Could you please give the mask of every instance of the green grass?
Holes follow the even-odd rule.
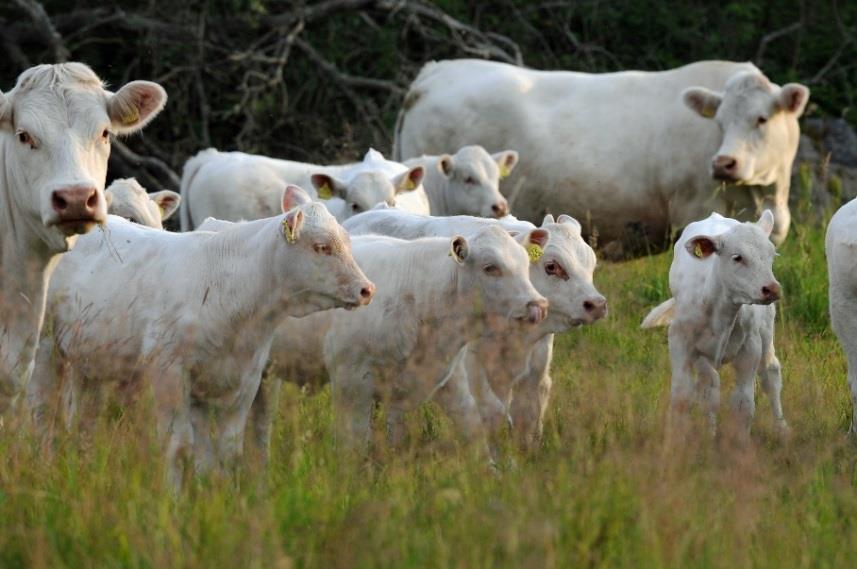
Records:
[[[554,367],[555,388],[541,448],[526,457],[507,447],[507,457],[495,472],[455,441],[450,425],[431,405],[409,416],[412,443],[398,454],[378,449],[369,460],[356,462],[339,457],[333,445],[328,391],[313,396],[287,389],[274,437],[272,462],[266,470],[251,458],[232,475],[192,481],[176,499],[166,489],[148,405],[102,417],[84,433],[60,436],[53,457],[44,456],[28,435],[4,430],[0,443],[0,567],[485,567],[857,567],[857,446],[845,436],[850,413],[843,357],[828,327],[822,230],[798,226],[782,249],[774,269],[786,288],[776,341],[784,369],[784,407],[794,433],[786,443],[775,438],[766,399],[757,393],[757,417],[751,442],[745,446],[693,434],[684,445],[667,444],[664,430],[669,381],[665,330],[641,331],[637,327],[648,309],[667,296],[668,255],[601,267],[595,278],[610,301],[612,310],[606,322],[559,336]],[[724,373],[724,391],[731,389],[731,373]]]

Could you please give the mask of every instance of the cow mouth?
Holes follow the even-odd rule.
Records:
[[[741,178],[739,176],[725,172],[718,172],[716,171],[712,173],[712,178],[718,181],[736,183],[741,181]]]
[[[92,230],[95,226],[99,224],[99,221],[94,218],[82,218],[78,219],[63,219],[54,223],[53,226],[60,230],[65,236],[71,236],[77,234],[85,234]]]
[[[359,303],[355,302],[348,302],[343,305],[343,309],[350,311],[354,310],[360,307],[361,306]]]

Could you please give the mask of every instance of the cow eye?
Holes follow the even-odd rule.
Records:
[[[565,271],[560,264],[554,261],[550,261],[545,264],[545,273],[552,276],[556,276],[563,279],[567,279],[567,275]]]
[[[102,140],[106,141],[109,140],[110,135],[110,131],[107,129],[106,129],[102,132],[101,136]]]
[[[732,256],[732,260],[737,263],[742,263],[743,261],[743,256],[739,254],[736,254]]]
[[[483,269],[484,273],[490,276],[496,277],[501,276],[501,270],[495,265],[486,265]]]
[[[18,134],[18,139],[20,143],[27,145],[34,149],[35,147],[35,142],[31,135],[25,131],[19,131]]]
[[[475,185],[476,183],[475,177],[469,176],[465,178],[465,183],[469,185]]]
[[[757,126],[761,126],[767,123],[768,120],[767,117],[761,116],[760,115],[757,119]]]
[[[330,245],[321,243],[317,243],[313,246],[316,253],[327,255],[332,255],[332,249]]]
[[[361,208],[357,203],[351,205],[351,207],[352,211],[356,213],[361,211]]]

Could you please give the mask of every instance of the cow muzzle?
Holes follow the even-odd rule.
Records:
[[[61,232],[67,236],[88,233],[95,225],[106,222],[106,209],[103,196],[94,186],[73,186],[54,190],[51,195],[51,206],[54,213],[54,218],[51,224],[59,228]]]
[[[603,318],[607,315],[608,310],[607,299],[599,295],[586,299],[582,304],[583,309],[586,316],[584,321],[587,323],[593,323]]]
[[[348,310],[352,310],[369,304],[374,296],[376,288],[372,282],[367,281],[360,287],[354,300],[345,303],[345,308]]]
[[[711,164],[713,178],[722,181],[733,182],[739,180],[739,165],[738,161],[735,157],[727,155],[717,155],[712,161],[712,166]]]
[[[546,318],[548,309],[548,300],[541,298],[543,299],[534,300],[527,303],[526,308],[527,308],[526,315],[519,320],[522,320],[529,324],[538,324]]]

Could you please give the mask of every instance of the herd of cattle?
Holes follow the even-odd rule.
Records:
[[[755,376],[760,375],[778,427],[788,429],[780,401],[781,372],[774,348],[774,304],[782,291],[772,272],[775,248],[787,235],[789,179],[809,90],[800,84],[775,85],[749,63],[699,62],[670,71],[591,74],[534,71],[487,61],[461,60],[427,64],[412,85],[397,121],[393,160],[372,149],[358,163],[327,166],[207,149],[186,161],[180,195],[169,191],[148,194],[134,179],[118,180],[104,190],[111,137],[139,131],[162,110],[168,96],[158,84],[136,80],[111,93],[89,67],[79,63],[40,65],[23,72],[13,90],[0,94],[0,203],[2,245],[0,363],[0,413],[24,408],[38,431],[62,419],[68,428],[108,384],[126,398],[151,388],[171,480],[178,484],[186,457],[199,472],[236,459],[242,451],[246,426],[266,457],[281,378],[306,384],[326,377],[331,383],[337,437],[355,449],[367,446],[375,401],[383,401],[390,441],[402,440],[404,412],[430,399],[439,404],[464,437],[495,455],[494,436],[508,428],[525,447],[538,442],[551,389],[553,334],[595,322],[607,315],[607,300],[594,288],[595,246],[609,259],[658,250],[677,239],[669,281],[673,297],[651,311],[642,327],[669,325],[673,410],[679,413],[699,396],[714,426],[720,398],[719,367],[730,362],[738,375],[732,403],[746,433],[753,415]],[[857,397],[857,202],[842,207],[831,222],[827,241],[833,326],[849,356],[849,384]],[[182,233],[164,231],[161,222],[179,209]]]

